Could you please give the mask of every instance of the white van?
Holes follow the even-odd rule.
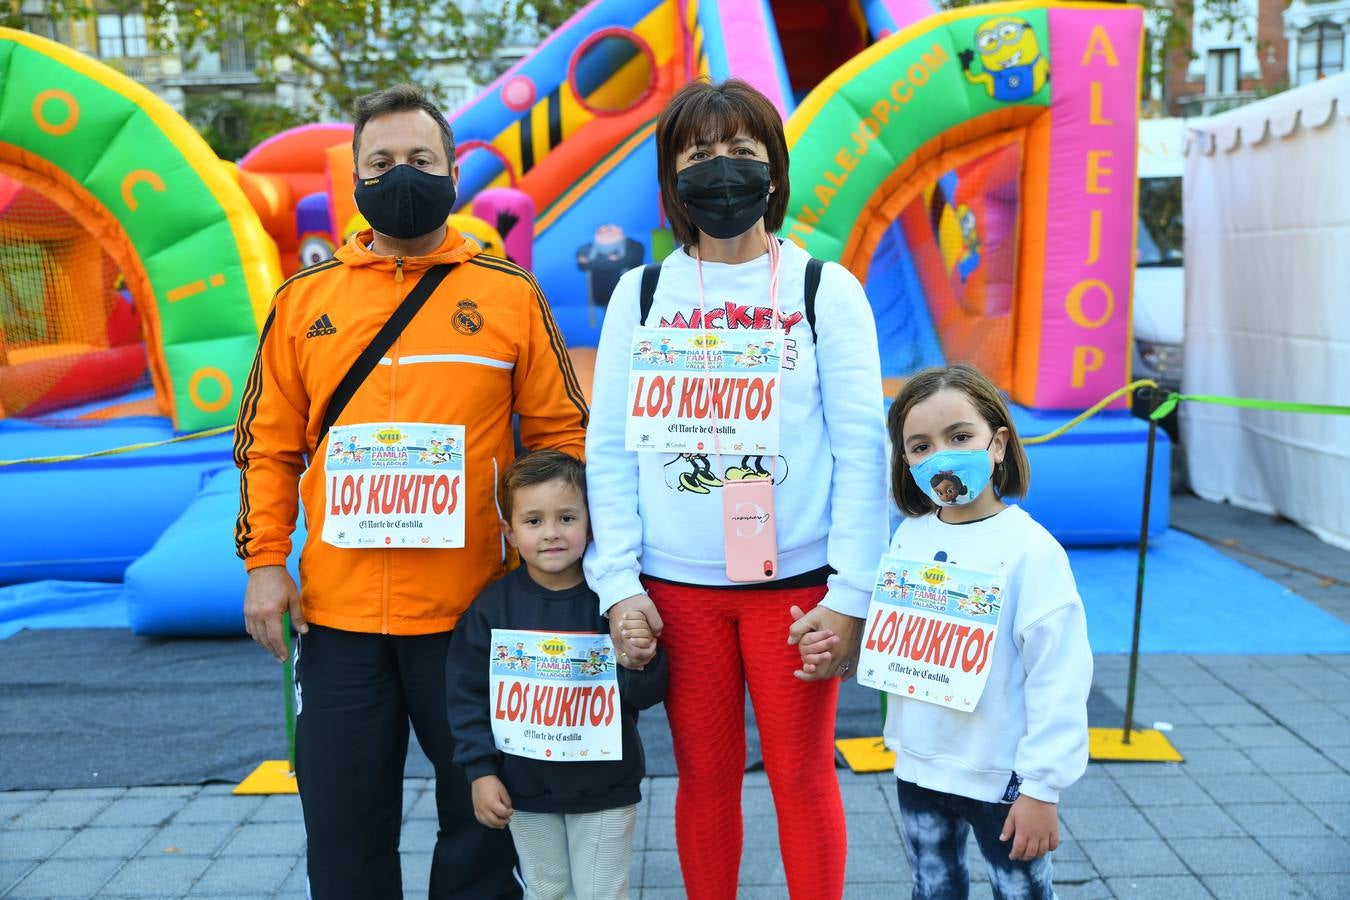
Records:
[[[1133,377],[1155,379],[1163,389],[1180,390],[1183,357],[1184,297],[1182,190],[1184,127],[1182,118],[1140,120],[1138,156],[1138,240],[1133,299],[1132,323],[1134,344]]]

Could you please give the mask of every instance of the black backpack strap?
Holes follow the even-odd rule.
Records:
[[[816,338],[816,325],[815,302],[825,261],[811,257],[807,264],[805,272],[804,297],[805,315],[812,333],[813,343]]]
[[[815,301],[823,271],[824,261],[812,257],[807,264],[805,272],[804,298],[805,312],[814,342],[816,335]],[[646,321],[654,302],[654,298],[662,266],[658,263],[645,266],[641,277],[640,294],[640,308],[639,325],[646,325]]]
[[[640,294],[640,308],[639,325],[644,326],[653,305],[655,293],[661,271],[661,263],[656,263],[645,265],[641,277]]]
[[[456,264],[442,264],[430,268],[417,282],[377,334],[356,359],[331,396],[323,417],[315,447],[322,444],[331,427],[359,388],[431,295]]]

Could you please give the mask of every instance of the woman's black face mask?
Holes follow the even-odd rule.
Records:
[[[425,172],[403,163],[371,178],[358,178],[354,191],[355,204],[374,230],[391,238],[406,240],[430,234],[446,223],[457,196],[453,177]]]
[[[729,239],[744,233],[765,216],[770,192],[770,168],[768,163],[757,159],[717,156],[690,166],[677,173],[676,192],[696,227],[712,238]]]

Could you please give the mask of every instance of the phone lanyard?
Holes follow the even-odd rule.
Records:
[[[767,244],[770,266],[770,279],[769,290],[773,316],[771,320],[773,326],[783,321],[778,301],[780,260],[781,256],[779,242],[771,235],[767,235]],[[705,307],[705,295],[701,259],[697,245],[694,247],[699,295],[699,311],[704,340],[703,363],[705,373],[710,379],[709,344],[712,334],[708,329]],[[717,417],[714,405],[710,398],[709,407],[713,424],[713,443],[719,471],[721,468],[720,433],[720,421]],[[771,458],[771,480],[776,478],[776,465],[777,455]]]

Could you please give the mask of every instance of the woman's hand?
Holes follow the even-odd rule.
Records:
[[[618,655],[619,663],[629,669],[640,670],[656,656],[656,641],[663,628],[663,622],[654,604],[645,592],[617,602],[608,611],[612,641]],[[647,629],[634,628],[631,633],[624,623],[629,615],[637,612],[645,619]]]
[[[789,628],[788,644],[798,646],[802,656],[802,668],[794,672],[795,677],[804,681],[822,680],[838,676],[846,679],[854,673],[860,650],[862,620],[837,612],[818,604],[809,612],[804,612],[797,606],[790,607],[794,622]]]

